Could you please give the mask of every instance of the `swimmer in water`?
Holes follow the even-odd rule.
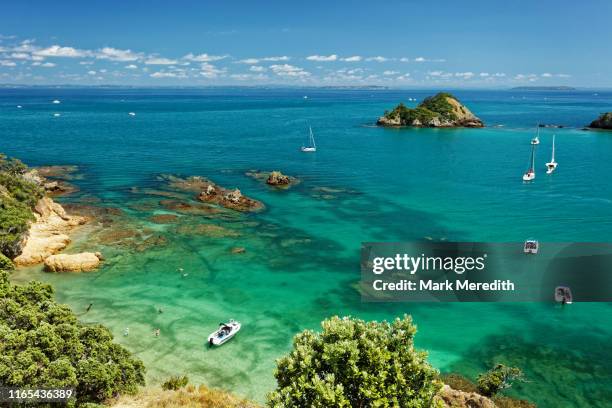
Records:
[[[129,334],[129,327],[127,328],[125,328],[123,335],[126,336],[130,335]]]

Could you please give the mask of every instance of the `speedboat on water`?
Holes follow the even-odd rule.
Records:
[[[556,302],[563,304],[572,304],[573,298],[572,293],[570,288],[565,286],[559,286],[555,288],[555,292],[554,297]]]
[[[228,323],[220,323],[219,329],[209,335],[208,342],[210,346],[218,346],[222,345],[236,335],[241,328],[241,324],[235,320],[231,319]]]
[[[533,239],[527,239],[524,244],[523,251],[526,254],[537,254],[539,250],[539,243],[537,240]]]

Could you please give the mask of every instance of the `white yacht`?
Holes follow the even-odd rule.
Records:
[[[558,164],[555,160],[555,135],[553,135],[552,150],[552,157],[550,162],[546,163],[547,172],[545,173],[549,174],[553,173],[556,169]]]
[[[309,137],[308,142],[306,146],[302,146],[301,149],[302,152],[316,152],[316,146],[313,131],[312,133],[312,129],[309,125]]]
[[[208,342],[210,346],[218,346],[222,345],[236,335],[241,328],[241,324],[235,320],[231,319],[228,323],[220,323],[219,329],[209,335]]]

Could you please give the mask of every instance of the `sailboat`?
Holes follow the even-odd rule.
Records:
[[[538,123],[537,130],[537,135],[531,140],[531,144],[534,145],[538,145],[540,143],[539,136],[540,130],[540,126]]]
[[[546,163],[547,171],[546,173],[549,174],[553,173],[557,167],[558,163],[555,160],[555,135],[553,135],[552,150],[552,157],[550,162]]]
[[[302,152],[316,152],[316,146],[314,137],[311,126],[309,126],[309,137],[307,146],[302,146],[301,149]]]
[[[523,181],[531,181],[535,179],[535,154],[536,144],[532,144],[531,156],[530,161],[530,166],[523,176]]]

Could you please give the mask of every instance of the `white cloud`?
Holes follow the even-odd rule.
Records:
[[[399,71],[387,70],[386,69],[383,73],[383,75],[388,76],[396,75],[400,73]]]
[[[544,73],[540,75],[545,78],[549,78],[553,76],[551,73]]]
[[[134,64],[130,64],[126,66],[125,65],[125,69],[137,69],[138,67],[138,66]]]
[[[248,69],[253,72],[262,72],[266,71],[266,68],[262,66],[253,65]]]
[[[356,55],[354,56],[346,57],[341,59],[342,61],[349,62],[358,62],[362,60],[363,58],[363,57]]]
[[[252,58],[246,58],[248,59],[244,59],[237,61],[237,63],[250,64],[250,65],[254,64],[258,64],[260,61],[260,59]]]
[[[424,62],[427,60],[423,57],[418,57],[413,60],[416,62]]]
[[[89,75],[97,75],[97,72],[95,70],[91,70],[86,73]]]
[[[225,73],[225,69],[220,69],[209,63],[205,62],[201,64],[201,69],[199,73],[202,76],[206,78],[215,78],[219,76],[221,74]]]
[[[143,57],[142,53],[135,53],[128,49],[124,50],[110,47],[103,47],[96,52],[96,58],[100,59],[104,59],[114,61],[124,62],[135,61]]]
[[[44,57],[58,57],[75,58],[86,57],[92,54],[88,51],[84,50],[80,50],[72,47],[64,47],[57,45],[53,45],[46,48],[33,50],[33,54]]]
[[[269,56],[271,57],[252,58],[248,58],[236,61],[236,63],[239,63],[252,65],[257,64],[263,61],[268,62],[273,62],[286,61],[290,60],[290,57],[286,56]]]
[[[198,55],[194,55],[193,53],[189,53],[182,58],[189,61],[200,62],[212,62],[224,59],[228,57],[227,55],[220,56],[214,55],[210,55],[206,53],[205,53]]]
[[[286,61],[290,60],[290,57],[286,56],[274,56],[270,57],[266,57],[260,59],[263,61],[274,62],[284,61]]]
[[[176,73],[170,72],[155,72],[151,74],[150,73],[150,77],[155,78],[176,78],[178,75]]]
[[[299,67],[287,64],[280,65],[271,65],[270,68],[276,75],[286,77],[307,77],[311,75],[310,73]]]
[[[178,61],[177,60],[160,57],[151,57],[145,61],[145,64],[150,65],[174,65],[178,63]]]
[[[318,55],[312,55],[305,58],[310,61],[325,62],[330,62],[335,61],[339,58],[336,54],[332,54],[328,56]]]
[[[56,65],[56,64],[51,62],[47,62],[43,63],[37,62],[41,64],[40,65],[41,67],[50,68],[57,66]]]
[[[504,73],[498,72],[494,74],[493,75],[493,76],[499,78],[506,77],[506,74]]]
[[[0,66],[7,67],[13,67],[17,65],[15,62],[8,60],[0,60]]]
[[[94,61],[80,61],[79,64],[82,65],[93,65],[94,63]]]
[[[455,75],[455,77],[460,77],[464,79],[470,79],[476,75],[472,72],[457,72],[453,75]]]
[[[563,74],[557,74],[557,77],[562,78],[570,78],[571,76],[570,74],[566,74],[562,73]]]
[[[388,58],[381,56],[376,56],[374,57],[370,57],[365,60],[368,61],[383,62],[388,61]]]
[[[231,77],[230,78],[240,81],[245,81],[249,80],[254,81],[259,81],[267,79],[269,77],[263,74],[233,74],[229,76]]]
[[[486,78],[490,76],[490,74],[486,72],[482,72],[478,75],[481,77]]]

